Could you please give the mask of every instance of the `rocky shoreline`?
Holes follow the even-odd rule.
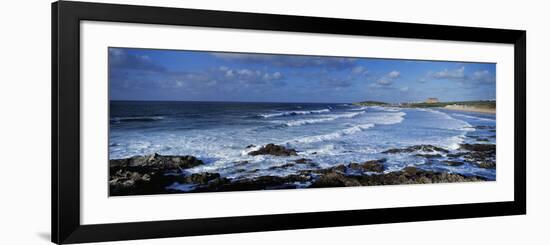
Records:
[[[209,172],[186,174],[184,170],[205,164],[201,160],[193,156],[170,156],[154,154],[121,159],[114,159],[109,161],[109,186],[110,196],[140,195],[195,192],[211,192],[282,189],[385,185],[468,182],[477,181],[488,181],[482,176],[466,176],[460,174],[426,170],[417,167],[409,166],[397,171],[388,172],[385,166],[386,158],[370,160],[360,163],[344,163],[328,168],[318,168],[316,163],[310,159],[302,158],[281,164],[272,168],[284,168],[299,164],[310,165],[312,169],[301,170],[294,174],[283,176],[261,176],[252,178],[232,179],[223,176],[219,173]],[[458,152],[451,153],[446,149],[431,145],[417,145],[404,148],[389,149],[381,153],[388,154],[411,154],[429,159],[440,159],[445,155],[447,160],[441,160],[450,166],[459,166],[466,163],[474,164],[481,168],[496,168],[495,158],[496,150],[495,144],[462,144]],[[281,157],[298,155],[296,150],[273,144],[268,144],[248,153],[250,155],[271,155]]]

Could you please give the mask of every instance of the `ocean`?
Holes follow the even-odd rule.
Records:
[[[395,148],[402,148],[415,145],[433,145],[447,149],[452,153],[459,150],[460,144],[477,143],[482,139],[483,143],[496,144],[496,117],[492,114],[434,109],[367,106],[357,106],[350,104],[288,103],[208,102],[162,102],[140,101],[111,101],[109,127],[109,160],[156,153],[163,155],[192,155],[202,160],[206,164],[185,170],[191,173],[215,172],[229,178],[251,178],[264,175],[285,176],[312,167],[306,164],[298,164],[288,167],[276,167],[301,158],[311,159],[320,169],[343,164],[386,158],[385,172],[395,171],[410,166],[428,170],[479,176],[492,180],[496,179],[496,169],[485,169],[469,163],[458,166],[450,166],[444,163],[445,156],[438,160],[418,156],[414,153],[386,154],[381,152]],[[285,157],[265,155],[252,156],[248,154],[269,142],[298,150],[298,156]]]

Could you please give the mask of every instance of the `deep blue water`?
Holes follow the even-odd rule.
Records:
[[[114,159],[156,153],[167,155],[194,155],[207,164],[187,170],[191,172],[218,172],[227,177],[242,178],[264,175],[284,175],[294,173],[309,166],[300,164],[287,168],[271,168],[299,158],[311,159],[322,167],[328,167],[339,164],[385,158],[387,171],[394,171],[410,165],[432,170],[482,176],[492,179],[496,178],[494,169],[482,169],[470,164],[455,167],[430,162],[413,154],[383,154],[382,151],[393,148],[424,144],[436,145],[454,151],[463,143],[478,143],[475,137],[486,138],[490,144],[495,144],[495,116],[490,114],[452,111],[437,109],[412,109],[377,107],[361,107],[347,104],[268,103],[214,102],[138,102],[110,101],[110,124],[109,147],[110,159]],[[299,157],[249,156],[248,152],[268,143],[280,144],[298,150]],[[245,168],[241,161],[248,161]],[[250,144],[257,147],[247,148]]]

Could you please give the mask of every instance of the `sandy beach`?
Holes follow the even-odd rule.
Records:
[[[461,105],[445,105],[447,106],[443,107],[445,109],[462,111],[475,112],[486,113],[491,114],[495,114],[496,112],[496,108],[482,108],[473,106]]]

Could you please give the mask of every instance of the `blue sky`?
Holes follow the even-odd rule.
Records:
[[[483,63],[445,62],[386,59],[333,57],[210,52],[118,48],[109,48],[109,84],[111,100],[159,100],[182,101],[245,101],[268,102],[352,102],[370,100],[389,102],[411,102],[422,101],[429,97],[435,97],[443,101],[486,100],[495,99],[495,78],[496,64]]]

